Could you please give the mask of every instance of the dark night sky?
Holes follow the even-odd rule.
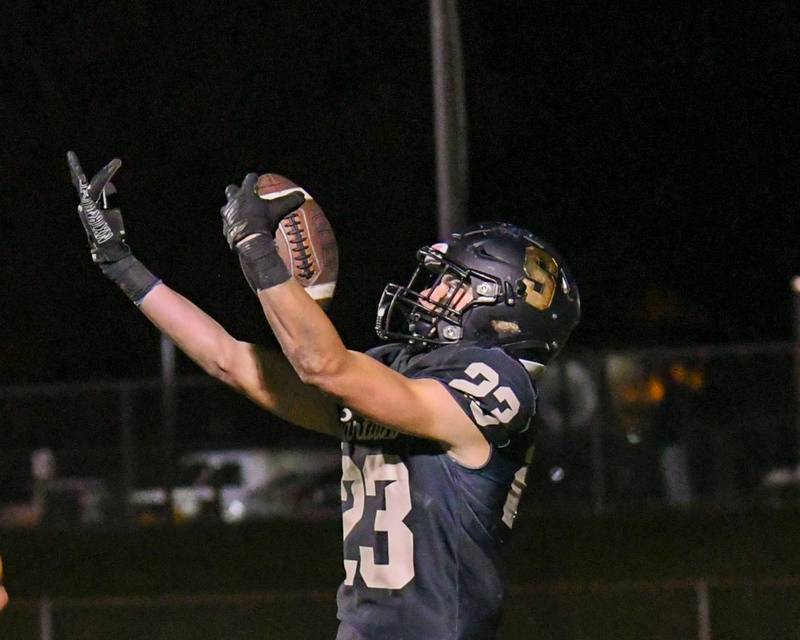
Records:
[[[153,375],[158,371],[157,334],[90,263],[63,155],[73,147],[89,172],[116,155],[124,161],[117,182],[131,246],[144,263],[243,339],[270,341],[264,321],[221,236],[218,215],[224,186],[254,169],[286,174],[315,194],[335,226],[342,254],[340,287],[331,315],[350,347],[369,347],[376,301],[386,280],[408,277],[415,249],[435,237],[435,198],[427,1],[198,5],[107,2],[73,10],[41,2],[18,2],[3,30],[2,170],[2,248],[0,252],[0,384]],[[793,2],[761,3],[750,10],[675,6],[654,10],[523,2],[469,2],[462,6],[470,143],[471,219],[504,218],[519,222],[556,245],[569,260],[581,286],[585,318],[573,341],[594,349],[661,343],[677,344],[789,339],[792,333],[789,278],[798,268],[798,76],[800,18]]]

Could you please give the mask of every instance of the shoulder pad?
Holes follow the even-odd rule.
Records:
[[[481,431],[489,442],[499,447],[508,446],[515,437],[529,430],[531,420],[535,412],[536,394],[532,381],[522,365],[498,348],[470,347],[442,349],[437,362],[431,362],[430,366],[416,373],[415,377],[434,378],[443,383],[462,409]]]

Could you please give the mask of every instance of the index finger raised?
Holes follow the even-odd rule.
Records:
[[[86,183],[86,178],[77,156],[73,151],[67,151],[67,159],[73,184],[79,192],[81,188],[81,185]]]

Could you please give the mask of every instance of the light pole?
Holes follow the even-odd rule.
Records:
[[[434,116],[434,130],[436,154],[437,216],[439,238],[445,238],[455,229],[462,226],[467,217],[468,192],[467,121],[465,99],[461,40],[456,0],[430,0],[430,19]]]

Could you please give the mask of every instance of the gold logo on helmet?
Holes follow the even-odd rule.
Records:
[[[558,272],[558,265],[553,257],[540,248],[533,246],[527,246],[526,251],[524,269],[525,273],[528,277],[523,279],[526,286],[525,302],[538,310],[546,310],[552,303],[556,287],[556,279]]]

